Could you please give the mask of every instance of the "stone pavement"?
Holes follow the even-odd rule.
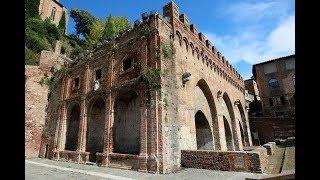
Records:
[[[72,180],[98,180],[102,179],[119,180],[126,180],[141,179],[145,180],[154,179],[186,180],[186,179],[195,180],[217,179],[228,180],[226,179],[235,180],[243,180],[246,178],[258,178],[263,176],[263,174],[259,174],[239,172],[235,172],[215,171],[211,170],[199,169],[185,168],[180,171],[176,173],[168,174],[151,174],[128,170],[111,168],[101,167],[90,165],[78,164],[70,162],[66,162],[54,161],[47,159],[34,158],[36,159],[25,159],[25,176],[27,180],[61,180],[65,179]]]

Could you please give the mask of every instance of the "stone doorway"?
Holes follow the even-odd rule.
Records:
[[[67,130],[66,131],[66,137],[65,150],[76,151],[77,147],[78,137],[79,126],[80,118],[80,107],[78,104],[74,104],[71,109],[67,120],[66,123]]]
[[[114,114],[113,139],[114,144],[113,151],[114,153],[127,154],[131,154],[138,155],[140,152],[140,99],[137,93],[133,91],[130,91],[119,95],[115,102],[114,109],[115,113]]]
[[[87,136],[86,147],[86,152],[90,152],[89,159],[90,162],[96,162],[96,153],[99,152],[99,153],[103,152],[104,143],[105,129],[105,103],[103,99],[102,98],[98,98],[93,101],[89,106],[88,112],[87,127],[87,131],[86,138]]]
[[[199,110],[195,115],[196,133],[197,145],[197,149],[201,150],[206,149],[213,149],[213,139],[211,129],[206,117],[205,116],[202,111]]]

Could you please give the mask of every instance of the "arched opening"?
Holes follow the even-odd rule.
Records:
[[[77,147],[78,137],[79,126],[80,118],[80,107],[77,103],[70,108],[68,117],[66,123],[67,130],[66,131],[66,137],[65,150],[76,151]]]
[[[124,93],[120,94],[115,101],[114,108],[115,113],[114,114],[114,124],[113,131],[114,129],[113,138],[114,144],[113,151],[114,153],[129,154],[136,154],[136,155],[140,153],[140,99],[137,93],[133,91],[131,91]]]
[[[224,124],[225,134],[227,149],[229,151],[233,151],[234,149],[233,137],[232,134],[231,129],[227,120],[225,116],[223,116]]]
[[[99,152],[103,152],[104,143],[105,127],[105,103],[103,99],[102,98],[98,98],[93,101],[92,102],[89,106],[88,112],[87,127],[87,131],[86,138],[87,136],[86,147],[86,151],[90,153],[89,157],[89,161],[94,162],[96,161],[96,153]]]
[[[219,139],[220,139],[217,116],[216,108],[214,99],[210,89],[208,85],[204,79],[202,79],[198,81],[197,85],[201,90],[203,93],[208,103],[212,120],[212,130],[213,137],[215,150],[219,150],[221,149],[221,145]],[[211,120],[209,121],[210,123],[211,121]]]
[[[243,128],[240,122],[239,123],[240,131],[243,148],[244,147],[246,146],[245,140],[244,136],[245,137],[244,133]]]
[[[203,113],[203,112],[199,110],[195,115],[196,133],[197,145],[197,149],[213,149],[213,141],[212,134],[209,123],[208,123],[207,119]]]
[[[239,144],[238,140],[237,131],[236,125],[234,112],[233,107],[233,106],[229,97],[227,93],[225,92],[223,95],[223,99],[227,107],[229,116],[230,116],[231,124],[231,126],[232,130],[231,130],[234,140],[235,144],[234,142],[235,150],[239,150]]]

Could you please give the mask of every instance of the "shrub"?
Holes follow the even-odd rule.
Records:
[[[25,12],[26,18],[38,18],[39,16],[39,10],[40,0],[26,0],[25,3]]]
[[[63,10],[63,13],[58,25],[58,28],[61,30],[62,34],[65,34],[66,24],[66,20],[65,13]]]
[[[37,65],[37,58],[36,53],[35,53],[31,50],[29,48],[25,47],[25,65]]]
[[[44,22],[44,24],[46,31],[46,36],[45,36],[48,41],[52,46],[55,40],[59,40],[61,36],[60,32],[58,28],[55,24],[51,23],[51,20],[47,18]]]
[[[35,18],[30,18],[26,20],[26,24],[25,25],[26,29],[29,29],[35,32],[37,32],[38,35],[44,38],[45,38],[46,34],[46,29],[43,21],[39,19]]]
[[[50,50],[51,46],[50,45],[47,41],[47,40],[39,36],[37,32],[30,30],[32,29],[26,29],[25,40],[26,46],[32,50],[37,53],[39,53],[43,50]]]

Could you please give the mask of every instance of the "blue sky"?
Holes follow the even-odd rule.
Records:
[[[174,1],[179,7],[180,13],[184,13],[188,16],[191,23],[195,24],[198,30],[204,33],[217,48],[238,71],[246,79],[252,77],[252,64],[283,56],[290,55],[295,53],[295,0],[204,0],[176,0]],[[108,0],[59,0],[69,11],[73,8],[83,9],[88,11],[95,16],[102,19],[110,14],[118,16],[127,16],[130,22],[141,18],[141,13],[155,10],[162,15],[162,7],[170,1],[166,0]],[[68,27],[68,33],[75,33],[73,20],[70,17]]]

